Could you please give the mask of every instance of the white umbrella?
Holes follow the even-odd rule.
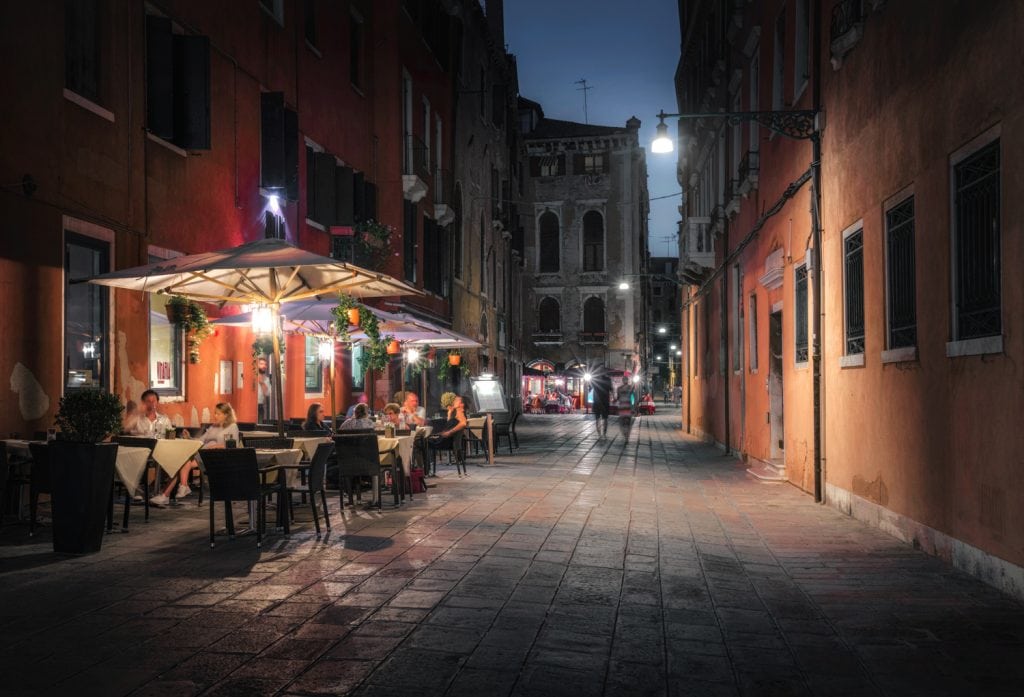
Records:
[[[272,313],[272,329],[277,401],[283,413],[283,397],[280,375],[279,318],[280,304],[323,298],[342,292],[358,298],[388,296],[420,295],[420,291],[392,277],[303,250],[279,239],[263,239],[223,250],[173,258],[155,263],[107,273],[86,280],[91,283],[140,291],[170,294],[207,302],[268,305]],[[278,431],[283,434],[283,414],[278,413]]]

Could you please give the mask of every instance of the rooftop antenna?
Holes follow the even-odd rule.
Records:
[[[666,257],[670,257],[674,255],[671,252],[671,242],[677,238],[677,234],[670,234],[660,237],[666,244]]]
[[[576,89],[581,92],[582,90],[584,99],[584,122],[589,124],[588,113],[587,92],[593,88],[592,86],[588,86],[586,77],[580,79],[573,84],[579,84],[583,86]]]

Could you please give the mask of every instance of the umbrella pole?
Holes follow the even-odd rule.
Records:
[[[337,431],[337,415],[335,399],[335,361],[336,345],[332,336],[331,342],[332,348],[329,366],[329,382],[331,409],[331,428],[332,434]]]
[[[275,302],[272,306],[272,336],[274,363],[275,390],[278,412],[277,416],[278,422],[278,436],[283,437],[285,433],[283,416],[284,410],[282,378],[280,347],[279,305]]]

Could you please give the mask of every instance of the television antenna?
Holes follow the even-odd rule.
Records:
[[[582,78],[573,84],[583,85],[575,89],[583,92],[584,104],[584,122],[589,124],[588,115],[588,91],[593,89],[593,86],[588,86],[586,78]]]

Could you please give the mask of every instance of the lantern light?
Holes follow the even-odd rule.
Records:
[[[659,116],[660,121],[656,128],[656,134],[651,146],[651,152],[658,154],[671,153],[674,149],[673,141],[669,135],[668,126],[665,124],[663,116]]]
[[[259,304],[254,307],[251,312],[252,324],[253,331],[257,334],[268,334],[272,332],[273,326],[273,314],[270,306],[263,304]]]
[[[334,351],[334,342],[330,340],[322,340],[319,344],[318,351],[320,360],[327,361],[331,359]]]
[[[409,348],[406,353],[406,359],[408,364],[416,363],[420,358],[420,353],[418,349],[414,348]]]

